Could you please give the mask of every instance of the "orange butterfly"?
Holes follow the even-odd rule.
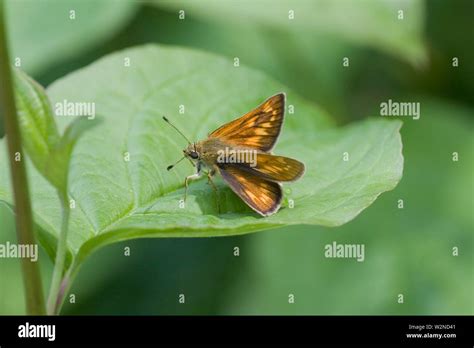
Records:
[[[183,150],[184,156],[179,162],[184,158],[188,158],[196,168],[196,173],[185,178],[185,200],[189,181],[202,177],[204,167],[209,181],[215,190],[218,190],[211,179],[217,172],[237,195],[251,208],[263,216],[267,216],[276,212],[280,207],[283,194],[280,182],[294,181],[300,178],[305,170],[304,164],[294,159],[286,157],[273,155],[270,152],[273,148],[281,131],[284,117],[285,105],[285,93],[279,93],[269,98],[256,108],[243,116],[224,125],[212,132],[207,139],[192,143],[173,125],[164,116],[163,118],[187,140],[189,145]],[[170,170],[174,165],[171,165],[166,169]]]

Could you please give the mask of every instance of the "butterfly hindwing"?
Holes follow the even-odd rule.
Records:
[[[249,163],[236,163],[235,166],[246,172],[254,173],[268,180],[279,182],[285,182],[294,181],[300,178],[304,174],[305,168],[304,164],[294,159],[287,157],[274,155],[266,153],[257,153],[255,159],[255,163],[247,162]]]
[[[239,118],[224,125],[212,132],[209,136],[211,138],[219,138],[221,141],[230,145],[250,148],[258,150],[263,152],[267,152],[271,150],[275,144],[280,133],[284,118],[285,102],[285,93],[279,93],[269,98],[258,107]]]
[[[248,205],[255,211],[264,216],[270,215],[280,208],[282,197],[282,190],[281,185],[277,182],[267,180],[255,173],[249,173],[234,165],[230,164],[222,164],[218,168],[222,177],[236,194]]]

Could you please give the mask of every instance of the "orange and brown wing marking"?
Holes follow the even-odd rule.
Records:
[[[257,175],[244,171],[233,165],[223,165],[218,168],[223,178],[229,185],[234,192],[250,207],[261,215],[266,216],[273,214],[278,210],[281,204],[282,196],[282,189],[279,183],[267,180]]]
[[[256,157],[256,165],[252,167],[248,163],[240,164],[235,164],[248,172],[253,172],[268,180],[282,182],[294,181],[300,178],[304,174],[305,168],[303,163],[289,157],[279,156],[263,153],[258,153]]]
[[[269,98],[259,106],[253,110],[239,118],[224,125],[211,133],[208,137],[219,138],[224,142],[235,146],[246,147],[259,150],[264,152],[268,152],[273,148],[280,133],[284,117],[285,103],[285,95],[281,93]]]

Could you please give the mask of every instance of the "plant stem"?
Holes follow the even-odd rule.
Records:
[[[67,238],[70,209],[67,199],[67,195],[57,191],[60,199],[62,211],[62,221],[60,234],[58,240],[58,245],[56,255],[55,263],[48,300],[47,309],[47,313],[50,315],[59,314],[58,312],[61,306],[62,300],[64,296],[64,291],[62,291],[63,276],[67,247]]]
[[[77,269],[73,263],[69,269],[66,273],[62,280],[57,298],[55,312],[57,314],[59,314],[61,310],[64,300],[66,294],[68,293],[75,275]]]
[[[26,170],[24,163],[22,152],[20,132],[12,83],[12,78],[7,43],[4,15],[4,5],[2,0],[0,0],[0,119],[3,118],[5,127],[10,161],[11,177],[14,195],[16,218],[16,226],[18,242],[20,244],[36,245],[34,233],[34,226],[30,201]],[[45,310],[43,292],[40,272],[38,264],[24,257],[21,262],[25,292],[26,309],[28,314],[33,315],[41,315],[45,314]]]

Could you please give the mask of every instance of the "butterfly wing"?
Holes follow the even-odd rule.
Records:
[[[209,136],[211,138],[219,138],[221,141],[230,145],[250,148],[265,152],[269,152],[274,146],[280,133],[284,118],[285,100],[285,93],[279,93],[269,98],[258,107],[239,118],[224,125],[212,132]]]
[[[273,214],[278,210],[281,204],[282,196],[282,190],[281,185],[277,182],[270,181],[254,173],[250,173],[243,170],[236,166],[228,164],[223,164],[218,167],[222,177],[236,194],[248,205],[259,214],[266,216]]]
[[[256,153],[255,163],[235,163],[234,165],[244,171],[249,173],[253,173],[262,177],[267,180],[279,182],[285,182],[294,181],[300,178],[305,173],[305,167],[303,163],[288,157],[272,155],[267,153]]]

